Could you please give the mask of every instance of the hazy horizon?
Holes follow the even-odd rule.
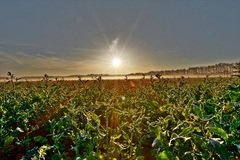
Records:
[[[45,0],[39,1],[34,1],[0,0],[0,76],[5,76],[8,71],[12,72],[17,76],[33,76],[46,74],[62,76],[80,74],[126,74],[140,72],[145,72],[158,70],[179,69],[191,67],[211,65],[222,62],[229,63],[240,61],[240,23],[239,19],[240,15],[240,1],[235,0],[231,1],[223,1],[219,0],[207,1],[188,1],[186,0],[180,1],[175,0],[169,1],[71,1],[56,0],[50,1]],[[114,58],[118,58],[122,62],[114,66],[112,62]]]

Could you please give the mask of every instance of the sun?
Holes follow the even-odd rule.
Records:
[[[121,62],[122,61],[118,58],[114,58],[112,62],[113,66],[118,67],[120,66]]]

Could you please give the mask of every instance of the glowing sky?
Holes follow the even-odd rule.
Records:
[[[129,1],[125,0],[113,1],[107,0],[103,1],[51,0],[32,1],[26,0],[0,0],[0,76],[6,76],[8,70],[18,76],[42,75],[46,73],[50,75],[64,75],[97,73],[120,74],[158,70],[184,68],[194,66],[214,64],[220,62],[235,62],[240,60],[240,0],[227,1],[223,0],[200,1],[194,0],[174,0]],[[120,67],[114,67],[111,60],[118,57],[121,61]]]

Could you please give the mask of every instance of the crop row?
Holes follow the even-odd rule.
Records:
[[[0,154],[3,159],[78,159],[149,159],[237,159],[240,155],[240,90],[239,79],[232,78],[188,79],[180,79],[140,80],[125,81],[121,80],[106,80],[97,82],[91,81],[47,82],[32,82],[0,83]]]

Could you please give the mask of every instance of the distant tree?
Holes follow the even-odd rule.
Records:
[[[16,81],[20,80],[21,78],[22,80],[22,77],[18,78],[16,76]]]
[[[240,62],[239,62],[235,63],[235,65],[233,67],[234,71],[232,72],[234,73],[233,76],[235,76],[240,77]]]

